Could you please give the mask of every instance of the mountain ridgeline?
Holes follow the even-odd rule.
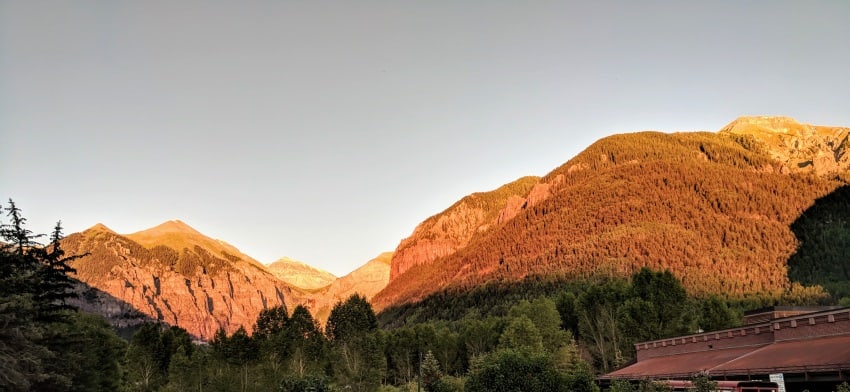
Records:
[[[198,339],[210,340],[221,327],[229,334],[243,327],[249,330],[262,310],[285,304],[289,310],[304,304],[323,324],[335,302],[357,292],[369,298],[386,285],[389,278],[389,260],[392,253],[386,253],[341,278],[285,257],[267,267],[227,243],[207,237],[181,221],[169,221],[153,228],[128,235],[119,235],[100,223],[80,233],[71,234],[61,241],[68,254],[85,255],[72,262],[79,283],[76,289],[81,298],[74,303],[80,308],[103,315],[118,329],[132,331],[135,326],[150,320],[182,327]]]
[[[544,281],[543,290],[556,291],[559,284],[601,277],[627,278],[644,267],[670,271],[693,296],[717,294],[728,299],[795,295],[816,297],[824,294],[820,287],[805,288],[799,284],[822,285],[834,294],[850,295],[850,256],[847,244],[849,157],[847,153],[850,129],[804,125],[786,117],[742,117],[717,132],[662,133],[642,132],[604,137],[544,177],[524,177],[489,192],[473,193],[423,222],[391,253],[383,254],[342,279],[285,257],[267,267],[228,244],[205,236],[177,220],[137,233],[122,236],[100,224],[62,240],[69,254],[87,254],[74,261],[82,297],[119,327],[151,319],[182,327],[198,338],[210,339],[220,327],[233,334],[241,325],[248,330],[263,308],[304,305],[322,324],[335,303],[359,292],[386,314],[429,298],[431,302],[487,286],[520,299],[512,286]]]
[[[788,279],[788,261],[800,244],[790,226],[813,204],[845,184],[848,178],[848,128],[819,127],[801,124],[787,117],[743,117],[716,133],[700,132],[678,133],[643,132],[610,136],[600,140],[538,181],[526,178],[508,203],[489,203],[491,209],[477,215],[510,217],[481,224],[452,225],[462,233],[447,233],[444,237],[467,239],[464,245],[449,251],[426,251],[435,239],[428,222],[453,221],[462,202],[428,219],[397,248],[390,284],[372,300],[379,309],[415,302],[442,291],[467,290],[489,282],[516,282],[533,277],[564,281],[600,275],[626,277],[645,266],[657,270],[669,269],[693,295],[719,294],[726,297],[778,296],[789,290],[806,291]],[[419,247],[420,259],[400,260],[406,250]],[[397,272],[397,264],[409,267]],[[815,287],[808,294],[819,295]]]

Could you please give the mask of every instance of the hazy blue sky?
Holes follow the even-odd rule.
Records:
[[[642,130],[717,130],[741,114],[784,114],[809,123],[850,126],[850,1],[624,1],[620,2],[534,1],[0,1],[0,199],[14,198],[23,209],[33,231],[46,232],[61,218],[68,234],[101,222],[123,234],[179,218],[209,236],[225,240],[264,263],[286,255],[343,275],[383,251],[391,250],[421,222],[471,192],[488,190],[525,175],[544,175],[604,135]]]

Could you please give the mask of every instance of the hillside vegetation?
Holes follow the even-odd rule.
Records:
[[[595,275],[628,276],[642,267],[671,271],[691,294],[717,294],[734,297],[781,294],[791,288],[785,263],[798,245],[790,226],[816,200],[835,190],[842,182],[808,173],[788,173],[786,166],[769,155],[771,146],[750,135],[730,133],[675,133],[644,132],[605,137],[539,181],[548,187],[545,197],[528,200],[514,218],[471,239],[467,246],[430,264],[417,265],[396,278],[374,299],[378,308],[415,301],[443,289],[473,287],[489,281],[517,281],[536,274],[556,279],[573,279]]]

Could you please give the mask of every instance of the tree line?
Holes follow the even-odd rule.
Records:
[[[417,316],[404,312],[395,312],[396,323],[383,324],[366,299],[356,294],[335,305],[323,330],[304,306],[297,306],[291,314],[282,306],[263,310],[250,331],[243,328],[228,336],[222,329],[208,345],[191,346],[186,338],[174,339],[175,328],[149,324],[132,338],[127,357],[128,385],[138,391],[251,391],[255,390],[322,391],[475,391],[598,391],[595,375],[613,370],[633,360],[635,342],[693,333],[698,328],[713,330],[734,326],[741,322],[741,309],[717,297],[689,298],[680,281],[668,271],[659,272],[644,268],[627,279],[611,279],[549,290],[547,295],[530,295],[522,300],[510,295],[493,301],[506,301],[496,308],[469,307],[461,317],[452,320]],[[663,390],[661,386],[645,385],[642,390]],[[458,303],[442,302],[442,308],[456,307]],[[147,353],[142,358],[129,354],[137,351]],[[146,376],[149,369],[157,370],[153,377]],[[190,345],[181,349],[175,340]],[[427,311],[428,303],[418,309]]]
[[[102,317],[81,312],[68,305],[74,283],[68,262],[79,256],[66,256],[60,245],[61,225],[57,224],[46,245],[39,242],[42,237],[28,230],[20,210],[11,201],[3,211],[10,222],[0,225],[0,379],[0,391],[317,391],[597,391],[593,376],[622,366],[634,358],[633,343],[696,331],[721,329],[739,324],[744,309],[774,304],[804,304],[812,298],[801,285],[780,297],[754,297],[734,302],[715,296],[693,297],[672,272],[642,268],[626,279],[614,274],[600,274],[584,280],[549,279],[538,275],[521,282],[497,281],[466,291],[446,291],[431,296],[417,304],[388,309],[377,316],[367,299],[357,294],[335,304],[323,329],[307,308],[298,305],[291,312],[283,306],[264,309],[249,329],[241,328],[230,335],[221,328],[210,342],[196,342],[182,327],[143,323],[128,342],[119,338]],[[610,390],[628,390],[625,384],[613,383]],[[661,386],[646,384],[639,390],[660,390]]]

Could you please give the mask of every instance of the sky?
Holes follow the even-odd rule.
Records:
[[[422,221],[470,193],[490,190],[526,175],[545,175],[603,136],[643,130],[717,130],[741,115],[787,115],[807,123],[850,127],[850,1],[284,1],[79,1],[0,0],[0,201],[12,198],[22,210],[32,231],[47,233],[60,218],[68,235],[101,222],[119,233],[132,233],[178,218],[206,235],[224,240],[265,264],[286,255],[342,276],[384,251],[391,251]]]

